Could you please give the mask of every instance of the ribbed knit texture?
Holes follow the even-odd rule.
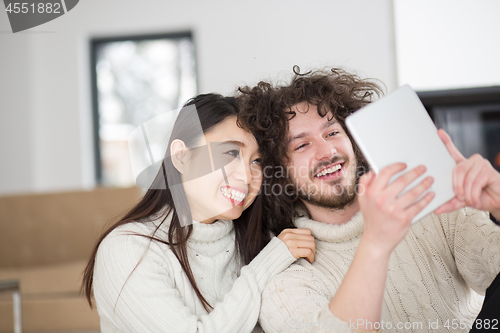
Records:
[[[188,252],[191,268],[201,292],[214,309],[209,313],[204,309],[191,286],[177,259],[168,246],[134,234],[151,235],[155,228],[155,222],[139,223],[135,222],[118,227],[105,238],[98,250],[94,274],[94,291],[97,307],[101,321],[101,332],[173,332],[177,333],[190,332],[257,332],[261,330],[257,323],[261,299],[261,293],[269,279],[289,266],[295,259],[281,240],[274,238],[249,265],[241,268],[240,260],[235,253],[235,233],[232,221],[218,221],[212,224],[193,223],[193,232],[188,242]],[[155,236],[164,239],[169,226],[164,225]]]
[[[412,225],[408,234],[391,255],[382,309],[382,321],[387,323],[382,331],[401,332],[468,332],[482,304],[482,297],[473,291],[483,294],[500,270],[500,228],[491,222],[486,213],[470,209],[463,209],[458,211],[438,216],[431,215]],[[359,212],[347,224],[335,225],[317,222],[301,216],[295,222],[297,227],[310,229],[316,240],[316,256],[313,265],[301,259],[270,281],[263,294],[260,322],[266,332],[321,332],[352,331],[355,326],[341,321],[332,314],[328,307],[350,266],[363,231],[363,217]],[[345,330],[336,330],[343,325],[350,327]],[[396,329],[399,322],[402,329]],[[460,319],[463,323],[460,329]],[[317,329],[312,329],[316,323]]]

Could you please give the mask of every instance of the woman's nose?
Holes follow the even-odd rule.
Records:
[[[234,161],[237,163],[233,172],[233,176],[235,180],[243,182],[244,184],[248,184],[251,179],[251,172],[250,167],[243,157],[242,155],[241,158]]]

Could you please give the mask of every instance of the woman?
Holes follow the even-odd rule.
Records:
[[[93,291],[101,321],[101,332],[248,332],[259,329],[256,325],[260,308],[260,294],[269,279],[284,269],[299,257],[305,257],[311,262],[314,258],[314,241],[308,229],[286,229],[276,238],[271,238],[268,227],[261,222],[261,198],[259,194],[262,178],[258,148],[255,138],[237,124],[238,107],[235,99],[214,94],[199,95],[186,104],[179,114],[170,137],[166,155],[159,173],[142,200],[118,222],[102,235],[85,270],[83,287],[90,305]]]

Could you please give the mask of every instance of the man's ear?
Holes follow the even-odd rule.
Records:
[[[186,164],[188,160],[189,150],[183,141],[178,139],[175,139],[171,144],[170,148],[171,154],[171,158],[173,166],[182,174],[185,172]]]

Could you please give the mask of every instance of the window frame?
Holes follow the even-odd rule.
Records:
[[[103,186],[103,179],[102,164],[100,140],[99,136],[100,122],[100,114],[98,98],[97,75],[97,51],[100,46],[106,43],[128,41],[143,41],[165,39],[178,40],[176,39],[190,38],[193,45],[194,68],[196,87],[199,87],[198,68],[197,64],[198,64],[195,40],[191,31],[182,31],[178,32],[137,35],[130,35],[111,37],[90,38],[91,82],[92,116],[94,161],[95,179],[97,186]]]

